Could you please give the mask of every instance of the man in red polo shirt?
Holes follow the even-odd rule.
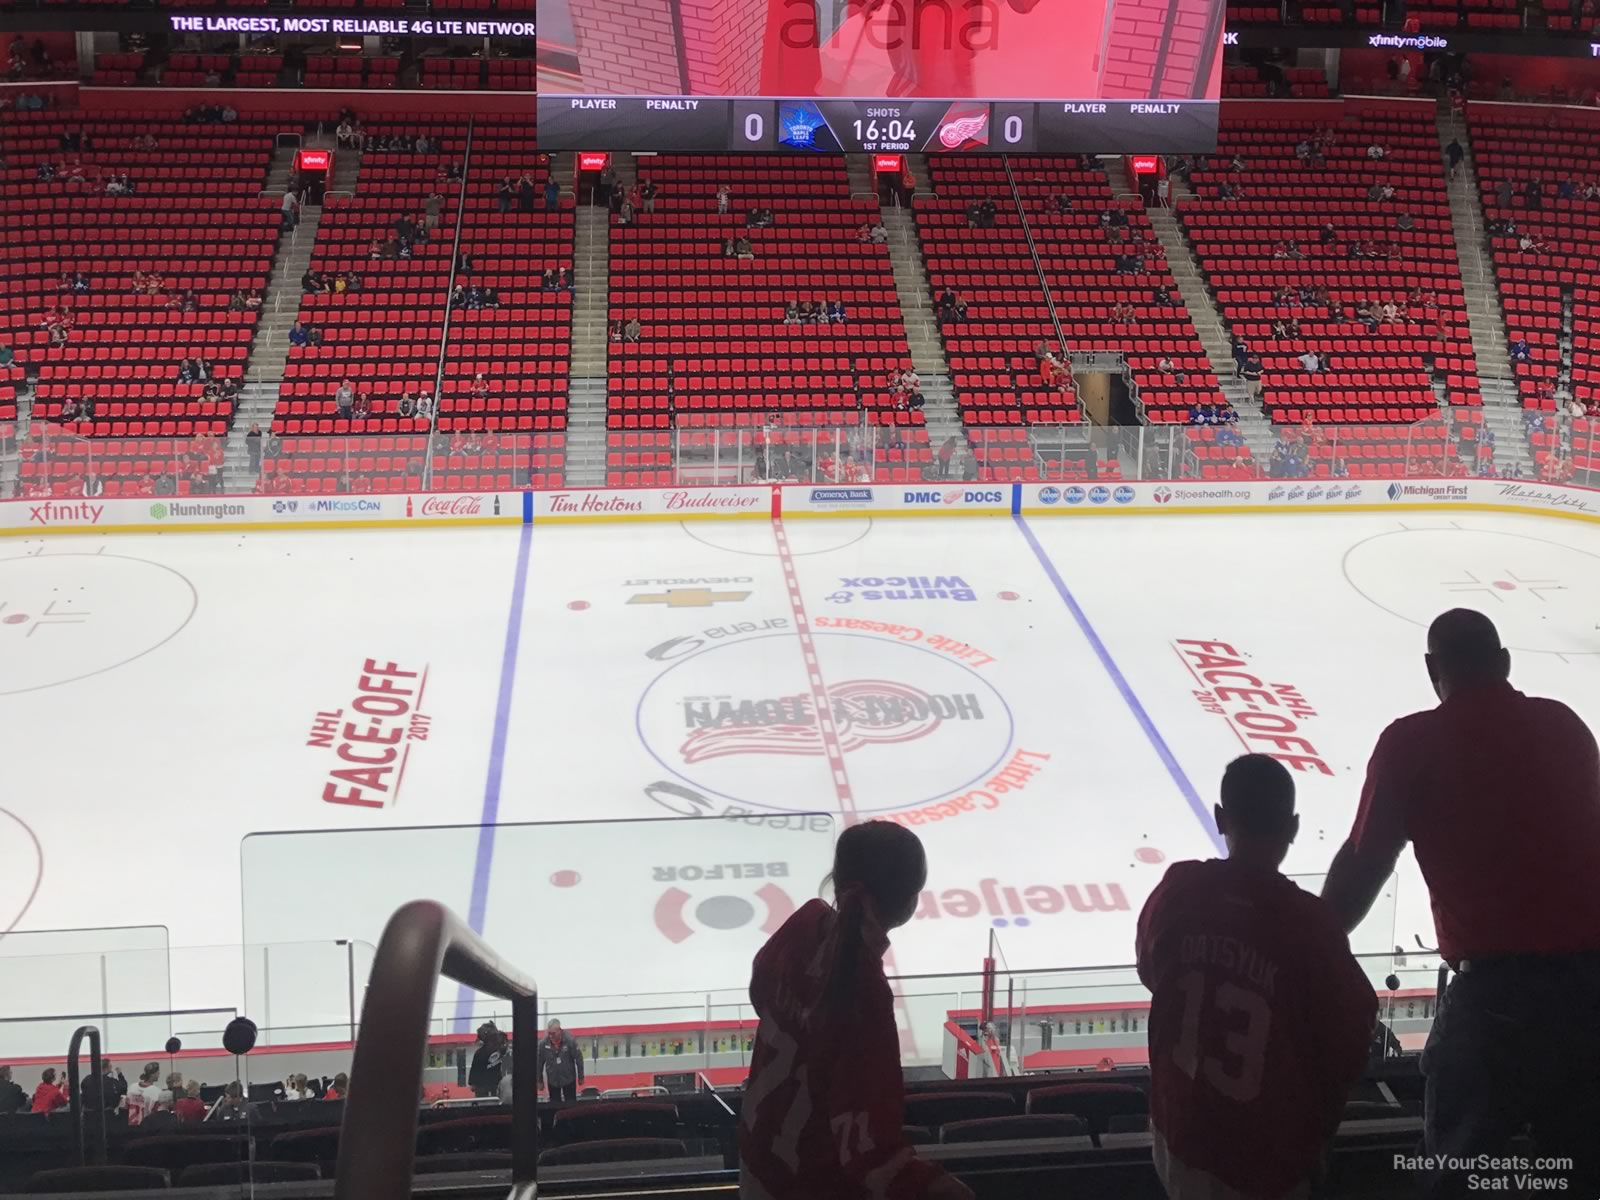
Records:
[[[1306,1196],[1320,1160],[1339,1123],[1347,1095],[1365,1066],[1377,1009],[1376,997],[1331,909],[1280,874],[1280,866],[1298,831],[1293,777],[1281,763],[1262,754],[1233,760],[1224,773],[1215,820],[1227,843],[1228,858],[1174,863],[1146,903],[1138,922],[1137,962],[1140,979],[1150,990],[1149,1050],[1154,1164],[1171,1200],[1281,1200]]]
[[[1505,1156],[1508,1140],[1530,1125],[1541,1157],[1571,1157],[1573,1170],[1543,1172],[1569,1195],[1595,1196],[1600,1188],[1600,755],[1593,734],[1573,711],[1558,701],[1526,696],[1509,684],[1510,657],[1489,617],[1461,608],[1441,614],[1429,629],[1426,667],[1441,704],[1399,720],[1383,731],[1372,757],[1353,829],[1330,870],[1323,893],[1349,931],[1361,921],[1409,840],[1429,888],[1441,955],[1459,972],[1447,990],[1424,1050],[1426,1150],[1430,1157]],[[1430,1163],[1425,1181],[1434,1196],[1455,1196],[1482,1189],[1486,1173]]]

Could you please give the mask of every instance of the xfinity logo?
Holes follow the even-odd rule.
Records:
[[[93,525],[99,523],[105,511],[105,505],[85,502],[64,502],[51,501],[29,506],[30,519],[32,523],[44,526],[64,523],[87,524]]]

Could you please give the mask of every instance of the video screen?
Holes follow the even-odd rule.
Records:
[[[541,145],[554,149],[696,150],[1181,152],[1214,148],[1221,67],[1224,0],[537,0],[541,62],[558,66],[542,72],[538,108]]]

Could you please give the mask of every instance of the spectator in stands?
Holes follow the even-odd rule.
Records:
[[[129,1127],[136,1126],[155,1113],[169,1107],[172,1100],[160,1088],[160,1065],[154,1061],[145,1065],[139,1077],[137,1084],[129,1088],[126,1094],[126,1117]]]
[[[1600,183],[1592,181],[1583,187],[1580,194],[1582,199],[1587,201],[1600,198]]]
[[[534,212],[537,198],[537,194],[533,178],[530,173],[524,172],[516,184],[516,195],[519,212],[530,214]]]
[[[952,462],[957,450],[957,438],[951,434],[941,445],[937,453],[938,474],[940,479],[950,479]]]
[[[1539,1156],[1572,1158],[1573,1170],[1559,1172],[1573,1195],[1593,1195],[1600,1186],[1600,1001],[1600,892],[1592,885],[1600,870],[1600,751],[1584,720],[1560,701],[1524,695],[1509,684],[1511,658],[1490,618],[1479,612],[1456,608],[1439,616],[1429,628],[1424,666],[1441,704],[1390,723],[1373,752],[1352,830],[1329,870],[1322,893],[1349,931],[1362,921],[1409,841],[1430,891],[1440,955],[1458,971],[1440,1004],[1423,1054],[1425,1153],[1462,1164],[1479,1155],[1500,1156],[1530,1123]],[[1425,1186],[1433,1196],[1466,1195],[1484,1182],[1482,1168],[1434,1169]]]
[[[1509,208],[1511,204],[1515,185],[1510,178],[1502,178],[1497,185],[1495,193],[1497,204],[1500,208]]]
[[[725,215],[730,212],[731,202],[731,190],[726,184],[722,184],[717,187],[715,195],[716,199],[716,210],[719,215]]]
[[[227,1084],[222,1097],[208,1115],[207,1120],[220,1122],[247,1121],[252,1118],[254,1107],[247,1101],[242,1084],[236,1080]]]
[[[41,1081],[34,1091],[31,1102],[30,1111],[34,1113],[51,1113],[68,1105],[68,1100],[64,1088],[57,1085],[57,1071],[53,1068],[46,1068],[41,1075]]]
[[[1241,372],[1247,387],[1248,394],[1254,399],[1259,402],[1262,396],[1262,379],[1264,371],[1264,366],[1260,357],[1252,352],[1246,358]]]
[[[1230,161],[1230,170],[1236,173],[1243,173],[1247,168],[1247,163],[1242,154],[1236,152]]]
[[[747,236],[740,236],[735,241],[735,256],[742,260],[753,260],[755,256],[752,242]]]
[[[1529,232],[1524,232],[1518,242],[1518,246],[1521,251],[1527,253],[1545,253],[1549,250],[1546,245],[1535,238]]]
[[[848,319],[845,305],[842,299],[835,299],[827,302],[825,315],[829,321],[837,321],[842,322]]]
[[[915,834],[899,825],[872,820],[847,829],[837,841],[832,876],[836,902],[812,900],[791,916],[755,958],[751,986],[752,1002],[760,1018],[740,1133],[741,1190],[787,1200],[799,1196],[853,1196],[867,1192],[928,1200],[970,1200],[971,1192],[936,1166],[913,1155],[903,1135],[903,1089],[892,997],[881,963],[890,931],[910,920],[927,875],[925,854]],[[785,1127],[791,1113],[802,1113],[804,1124],[790,1140]],[[780,1139],[797,1147],[797,1154],[777,1150]],[[836,1131],[847,1122],[852,1135],[841,1139]]]
[[[333,397],[336,410],[336,416],[342,419],[349,419],[354,405],[355,393],[352,381],[345,378],[335,391]]]
[[[1416,227],[1413,217],[1409,211],[1402,211],[1396,218],[1396,226],[1399,231],[1404,232],[1409,232],[1414,231]]]
[[[1264,754],[1248,754],[1228,764],[1213,817],[1227,845],[1227,858],[1177,863],[1170,868],[1145,905],[1138,922],[1137,963],[1140,980],[1150,989],[1149,1046],[1153,1164],[1173,1200],[1200,1194],[1275,1197],[1304,1194],[1341,1119],[1346,1099],[1366,1063],[1378,1002],[1331,908],[1284,877],[1280,867],[1299,830],[1293,776],[1282,763]],[[1242,1075],[1238,1067],[1241,1039],[1253,1038]],[[1214,1010],[1243,1015],[1241,1026],[1208,1015]]]
[[[1366,156],[1372,160],[1380,160],[1386,157],[1388,152],[1387,147],[1379,142],[1372,142],[1366,149]]]
[[[87,498],[94,498],[103,495],[104,489],[104,483],[97,474],[91,472],[85,475],[82,486],[82,494]]]
[[[29,1099],[26,1093],[12,1078],[12,1068],[8,1065],[0,1065],[0,1115],[8,1115],[24,1111],[28,1108]]]
[[[322,1099],[327,1101],[342,1100],[348,1096],[349,1086],[349,1077],[346,1073],[340,1072],[335,1075],[332,1081],[324,1091]]]
[[[1511,343],[1510,354],[1513,360],[1520,362],[1527,362],[1531,360],[1531,348],[1527,337],[1518,337]]]
[[[1125,325],[1135,323],[1136,313],[1132,304],[1125,301],[1118,301],[1112,311],[1112,320],[1114,324]]]
[[[642,333],[642,325],[636,315],[628,320],[624,328],[624,336],[627,341],[635,343],[640,341]]]
[[[178,1088],[174,1092],[173,1111],[177,1120],[182,1124],[198,1123],[204,1120],[206,1115],[206,1106],[200,1098],[201,1086],[199,1080],[191,1080],[185,1084],[179,1075],[177,1079]]]
[[[435,400],[431,388],[424,386],[419,393],[416,404],[416,416],[420,419],[431,420],[435,414],[436,408]]]
[[[351,419],[358,422],[367,420],[371,415],[371,405],[365,391],[357,394],[350,412]]]
[[[508,214],[516,197],[516,187],[511,177],[505,176],[497,187],[496,194],[496,209],[500,215]]]
[[[113,1111],[121,1107],[128,1085],[119,1068],[109,1058],[102,1061],[102,1073],[98,1076],[91,1074],[82,1079],[79,1086],[79,1097],[84,1107],[91,1111],[102,1108],[108,1111]]]
[[[1155,286],[1152,293],[1152,303],[1159,306],[1170,306],[1175,303],[1168,286],[1164,282]]]
[[[1525,186],[1523,195],[1525,207],[1530,210],[1538,210],[1542,208],[1543,189],[1541,183],[1536,179],[1531,179]]]

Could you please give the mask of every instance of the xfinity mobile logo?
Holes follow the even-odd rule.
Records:
[[[1440,50],[1448,47],[1448,39],[1433,35],[1410,35],[1406,36],[1387,34],[1371,34],[1368,39],[1368,45],[1372,47],[1382,47],[1427,50]]]

